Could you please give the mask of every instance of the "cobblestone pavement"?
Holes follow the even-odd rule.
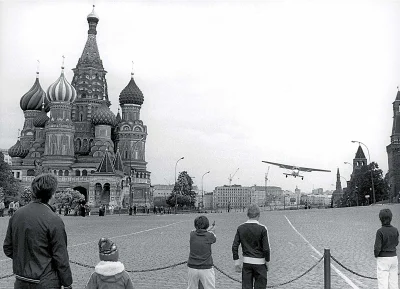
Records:
[[[259,221],[268,227],[272,251],[268,285],[276,285],[295,278],[307,270],[320,259],[319,253],[323,254],[324,248],[329,248],[332,255],[346,266],[360,274],[375,277],[375,259],[373,255],[373,247],[376,230],[381,226],[378,217],[379,210],[385,206],[378,205],[369,207],[330,209],[318,209],[294,211],[263,211]],[[193,228],[193,221],[197,214],[185,215],[142,216],[114,215],[102,217],[92,216],[84,218],[80,217],[62,216],[66,226],[68,237],[70,260],[94,266],[98,261],[97,241],[101,237],[109,237],[116,243],[120,251],[120,259],[128,270],[148,269],[176,264],[187,260],[189,248],[189,233]],[[213,245],[213,254],[214,264],[229,275],[240,280],[241,276],[233,270],[231,246],[237,226],[247,219],[244,212],[208,214],[210,221],[216,220],[217,243]],[[186,288],[187,280],[187,265],[180,265],[169,269],[151,272],[130,273],[136,288],[150,289],[157,288]],[[346,271],[332,261],[332,262],[354,285],[350,285],[332,269],[332,288],[377,288],[376,281],[358,277]],[[313,270],[299,280],[277,288],[306,289],[323,288],[323,262],[321,262]],[[74,288],[83,288],[94,269],[71,264],[74,280]],[[216,271],[217,288],[230,289],[241,288],[240,283],[234,281]],[[0,277],[12,273],[11,262],[0,250]],[[400,229],[400,205],[388,205],[394,215],[392,224]],[[0,239],[2,244],[8,222],[8,217],[0,218]],[[13,288],[14,277],[0,279],[0,289]]]

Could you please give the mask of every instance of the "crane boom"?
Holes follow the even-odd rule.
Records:
[[[228,180],[229,180],[229,186],[231,186],[232,181],[234,177],[239,169],[238,167],[237,169],[232,176],[230,173]]]

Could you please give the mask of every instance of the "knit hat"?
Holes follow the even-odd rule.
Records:
[[[119,253],[117,247],[112,241],[107,238],[101,238],[99,241],[99,257],[101,261],[110,261],[117,262],[119,257]]]

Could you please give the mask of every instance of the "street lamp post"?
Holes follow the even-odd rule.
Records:
[[[175,186],[176,184],[176,180],[177,182],[176,177],[176,171],[177,165],[180,160],[184,159],[184,157],[181,157],[181,158],[177,160],[175,167]],[[177,212],[177,192],[175,192],[175,200],[176,198],[175,207],[175,215]]]
[[[203,179],[206,174],[210,173],[210,171],[208,171],[202,175],[202,182],[201,180],[202,184],[202,202],[201,200],[202,209],[204,209],[204,196],[203,183]]]
[[[373,168],[371,166],[371,176],[372,190],[373,204],[376,204],[375,191],[374,187],[373,172],[372,173]],[[351,141],[352,143],[356,143],[358,142],[360,146],[360,144],[364,145],[367,149],[368,154],[369,162],[371,165],[370,155],[368,147],[363,143],[359,141]]]

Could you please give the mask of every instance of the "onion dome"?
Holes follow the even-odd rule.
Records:
[[[92,117],[91,121],[93,125],[105,125],[114,126],[116,122],[116,118],[115,116],[108,107],[106,103],[107,102],[103,102],[101,106],[94,112],[92,113]]]
[[[22,158],[26,157],[29,151],[29,150],[23,148],[21,144],[19,138],[17,142],[17,143],[8,150],[8,152],[9,156],[14,157],[18,157]]]
[[[64,75],[64,68],[62,65],[62,71],[60,76],[54,83],[50,85],[47,91],[47,95],[48,99],[52,102],[74,102],[75,99],[77,94],[75,89],[66,79]]]
[[[45,98],[45,107],[46,111],[50,110],[49,106],[49,102],[45,97],[45,92],[42,88],[39,82],[39,72],[37,72],[36,79],[33,85],[29,91],[23,95],[20,101],[20,106],[23,111],[30,110],[40,110],[41,108],[43,98]]]
[[[43,107],[41,113],[37,115],[33,121],[33,124],[35,127],[44,128],[46,123],[49,119],[49,118],[46,113]]]
[[[133,77],[133,73],[131,73],[131,79],[127,86],[124,88],[120,94],[119,99],[121,105],[126,104],[133,104],[142,105],[144,101],[144,99],[143,94],[139,88],[136,84]]]
[[[99,17],[96,13],[94,9],[95,7],[95,5],[93,5],[93,9],[91,13],[87,16],[87,20],[89,21],[93,21],[92,20],[97,22],[99,21]]]

